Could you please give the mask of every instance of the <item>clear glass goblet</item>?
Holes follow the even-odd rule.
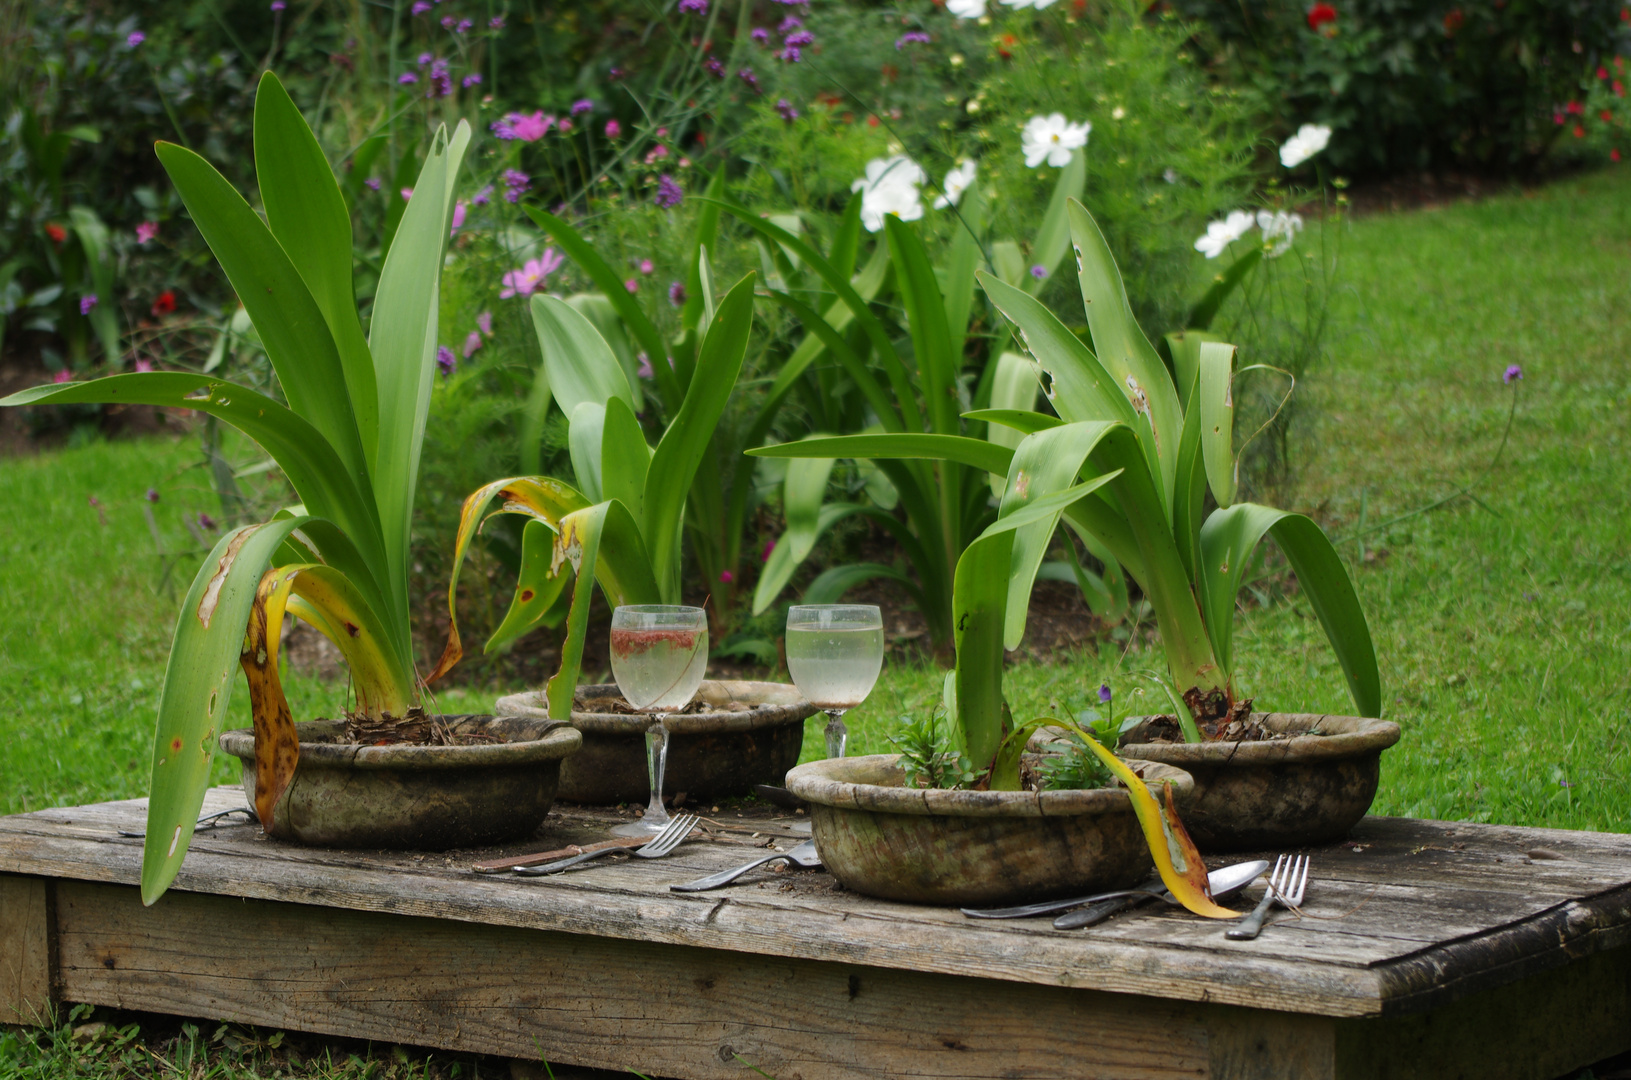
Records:
[[[612,829],[617,836],[642,836],[658,834],[670,819],[661,800],[669,735],[663,717],[684,707],[693,699],[705,674],[709,643],[706,615],[702,608],[670,605],[630,605],[614,609],[610,639],[611,668],[620,691],[631,707],[649,714],[647,731],[650,802],[644,818]]]
[[[845,713],[863,703],[880,675],[883,653],[883,624],[879,607],[872,605],[803,605],[790,608],[786,626],[786,657],[790,674],[803,697],[827,713],[829,720],[825,730],[828,758],[845,757],[848,731],[842,719]]]

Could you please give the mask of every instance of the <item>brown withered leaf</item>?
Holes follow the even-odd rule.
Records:
[[[288,593],[287,571],[272,569],[262,576],[252,609],[240,661],[248,683],[255,739],[256,811],[265,832],[271,832],[274,807],[291,782],[299,762],[298,735],[279,679],[277,658],[284,604]]]

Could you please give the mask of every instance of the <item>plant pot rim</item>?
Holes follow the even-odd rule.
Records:
[[[1125,757],[1183,765],[1228,766],[1261,766],[1290,761],[1307,762],[1345,758],[1386,749],[1399,741],[1402,731],[1397,723],[1381,719],[1329,714],[1269,712],[1251,714],[1263,725],[1279,732],[1320,729],[1329,733],[1320,735],[1306,734],[1280,740],[1249,742],[1216,740],[1197,743],[1150,743],[1122,742],[1117,752]]]
[[[749,731],[802,721],[819,711],[790,684],[748,680],[703,680],[697,696],[712,705],[724,707],[738,702],[750,705],[748,709],[715,711],[669,716],[665,724],[672,735],[692,735]],[[584,734],[641,736],[650,724],[646,714],[603,713],[573,710],[570,724]],[[501,697],[495,707],[506,715],[543,719],[548,717],[545,691],[532,691]],[[588,698],[621,696],[615,684],[594,684],[577,687],[577,694]]]
[[[328,719],[295,722],[300,744],[301,766],[371,770],[444,770],[521,766],[563,759],[581,748],[582,733],[561,722],[509,715],[450,714],[437,717],[456,731],[477,731],[500,724],[505,729],[502,733],[521,737],[501,743],[440,746],[405,745],[362,745],[319,740],[343,735],[344,721]],[[220,734],[220,749],[245,761],[254,760],[254,733],[252,729],[231,729]]]
[[[786,787],[807,802],[839,809],[928,816],[991,817],[1060,817],[1132,812],[1129,792],[1119,785],[1102,789],[1026,792],[919,789],[874,782],[889,778],[903,778],[896,753],[813,761],[799,766],[787,774]],[[1194,780],[1182,769],[1159,761],[1132,762],[1148,782],[1170,781],[1175,799],[1181,803],[1192,794]]]

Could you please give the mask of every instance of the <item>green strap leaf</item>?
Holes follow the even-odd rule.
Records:
[[[544,623],[565,585],[572,577],[564,564],[557,564],[554,559],[556,531],[542,521],[535,518],[527,521],[523,529],[521,562],[516,589],[506,615],[484,646],[484,652],[492,653]]]
[[[626,329],[615,307],[602,293],[577,293],[566,298],[565,303],[589,320],[615,358],[627,385],[633,410],[638,414],[643,408],[643,395],[638,372],[640,364],[636,352],[630,343]],[[616,381],[608,377],[602,380],[611,388],[616,389]]]
[[[954,675],[956,717],[964,749],[978,771],[984,771],[993,761],[1004,735],[1002,681],[1008,576],[1012,560],[1013,530],[1002,530],[979,537],[964,550],[955,569],[952,612],[957,663]]]
[[[1012,451],[984,440],[941,434],[886,433],[874,435],[855,435],[820,438],[814,437],[794,442],[749,449],[746,454],[757,457],[792,458],[827,457],[849,459],[924,459],[949,461],[1005,476],[1012,460]]]
[[[1191,374],[1190,407],[1186,409],[1175,473],[1172,513],[1174,537],[1189,580],[1197,589],[1198,539],[1203,518],[1206,481],[1202,450],[1202,411],[1197,400],[1198,370]]]
[[[997,357],[991,390],[990,409],[964,414],[964,419],[982,419],[989,414],[999,414],[1003,416],[1040,415],[1034,411],[1039,385],[1035,362],[1017,353],[1005,351]],[[999,420],[988,425],[986,441],[1011,449],[1018,447],[1026,433],[1011,428]],[[1000,499],[1006,485],[1006,477],[990,474],[993,496]]]
[[[314,426],[336,453],[360,491],[372,491],[371,476],[338,350],[320,308],[281,246],[239,193],[204,159],[177,145],[159,142],[155,150],[198,227],[251,318],[291,410]]]
[[[885,215],[886,235],[897,274],[896,289],[905,309],[918,373],[921,380],[931,431],[943,434],[959,434],[957,388],[960,357],[952,354],[951,334],[946,317],[946,304],[922,241],[913,228],[894,214]]]
[[[163,685],[156,724],[141,881],[143,903],[150,906],[167,890],[183,863],[208,785],[219,734],[223,728],[250,613],[263,570],[273,553],[288,535],[310,519],[298,517],[263,525],[238,528],[221,537],[193,579],[177,621]]]
[[[1038,294],[1055,272],[1069,247],[1070,229],[1067,212],[1070,200],[1080,200],[1084,192],[1087,172],[1085,150],[1076,150],[1068,164],[1061,170],[1040,227],[1032,245],[1032,253],[1035,264],[1044,267],[1046,274],[1040,278],[1030,274],[1024,274],[1022,278],[1026,291],[1033,295]]]
[[[1220,277],[1208,290],[1191,311],[1186,322],[1188,329],[1204,330],[1209,329],[1223,303],[1242,281],[1262,260],[1264,252],[1261,246],[1245,251]]]
[[[750,273],[729,290],[719,305],[717,313],[699,351],[697,373],[678,412],[671,421],[654,454],[647,477],[643,534],[651,539],[652,566],[666,602],[677,602],[679,595],[680,549],[679,531],[686,495],[738,379],[752,326],[754,275]]]
[[[593,401],[583,401],[575,407],[569,416],[568,442],[575,480],[580,491],[592,502],[602,502],[605,497],[602,484],[604,434],[606,407]]]
[[[950,354],[957,366],[961,366],[976,286],[975,272],[984,260],[979,238],[985,231],[986,206],[979,184],[973,184],[966,190],[957,211],[958,220],[953,226],[945,278],[945,319],[951,336]]]
[[[853,563],[830,567],[816,578],[805,591],[801,601],[806,604],[835,604],[851,589],[871,580],[882,578],[893,581],[902,586],[920,607],[924,602],[923,591],[911,576],[894,567],[875,563]]]
[[[529,305],[552,395],[566,416],[571,417],[579,404],[586,402],[602,405],[614,396],[634,410],[634,400],[630,383],[614,352],[593,322],[571,304],[544,294],[534,294]]]
[[[1164,504],[1169,505],[1182,422],[1177,393],[1166,367],[1134,318],[1118,268],[1094,219],[1074,198],[1067,203],[1070,231],[1079,268],[1079,283],[1093,340],[1093,351],[1142,422],[1131,425],[1142,440],[1151,439],[1160,468],[1157,473]]]
[[[106,226],[94,210],[83,206],[73,206],[68,211],[69,222],[83,250],[94,290],[103,301],[93,308],[88,317],[104,351],[105,361],[110,367],[118,366],[122,353],[119,335],[119,307],[114,301],[114,261]]]
[[[649,358],[660,394],[666,407],[671,410],[678,407],[684,392],[669,361],[670,352],[661,334],[622,284],[622,280],[582,235],[561,219],[540,209],[523,205],[523,209],[535,223],[552,237],[591,279],[617,310]]]
[[[1199,348],[1199,409],[1201,425],[1200,437],[1207,481],[1219,506],[1227,507],[1235,500],[1237,473],[1232,446],[1234,407],[1232,396],[1233,372],[1236,350],[1230,345],[1205,341]]]
[[[637,522],[645,522],[645,489],[653,454],[637,419],[627,403],[615,397],[606,402],[599,449],[600,463],[599,469],[602,498],[618,500],[627,508]],[[652,538],[648,536],[646,540],[649,547]]]
[[[1323,531],[1307,516],[1249,503],[1240,503],[1212,514],[1200,532],[1202,566],[1200,595],[1215,652],[1227,678],[1232,676],[1232,641],[1236,596],[1248,562],[1264,533],[1271,533],[1296,574],[1299,586],[1316,612],[1347,679],[1349,691],[1361,716],[1380,716],[1382,703],[1379,672],[1368,624],[1347,570]]]
[[[785,527],[764,567],[754,593],[752,612],[756,615],[764,611],[782,590],[813,547],[820,534],[851,512],[855,504],[834,504],[828,508],[822,505],[836,458],[807,458],[791,460],[783,484],[783,512]]]
[[[1066,421],[1052,415],[1024,409],[1012,409],[993,408],[969,411],[963,414],[965,419],[1010,429],[1023,435],[1064,425]]]
[[[254,126],[255,165],[268,225],[301,276],[323,316],[339,354],[362,445],[372,468],[378,450],[378,393],[372,356],[358,318],[352,274],[352,226],[347,205],[318,141],[277,77],[269,70],[262,76],[255,99]]]
[[[812,309],[787,293],[773,290],[768,293],[770,298],[799,318],[810,334],[784,363],[766,398],[765,412],[778,408],[804,370],[829,351],[861,391],[887,430],[902,431],[902,424],[892,398],[875,379],[841,334],[842,329],[849,321],[847,307],[840,312],[830,311],[825,319]],[[770,422],[763,416],[756,422],[747,442],[759,442],[770,429]]]
[[[1220,337],[1203,330],[1191,329],[1169,333],[1165,337],[1172,358],[1175,381],[1179,391],[1181,407],[1187,411],[1190,407],[1193,390],[1198,379],[1200,346],[1207,341],[1222,341]]]

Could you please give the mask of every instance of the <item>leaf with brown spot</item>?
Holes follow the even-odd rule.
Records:
[[[255,810],[266,833],[272,831],[274,807],[293,779],[299,760],[298,736],[278,675],[278,651],[286,604],[302,565],[269,570],[259,581],[239,661],[248,682],[255,739]]]

